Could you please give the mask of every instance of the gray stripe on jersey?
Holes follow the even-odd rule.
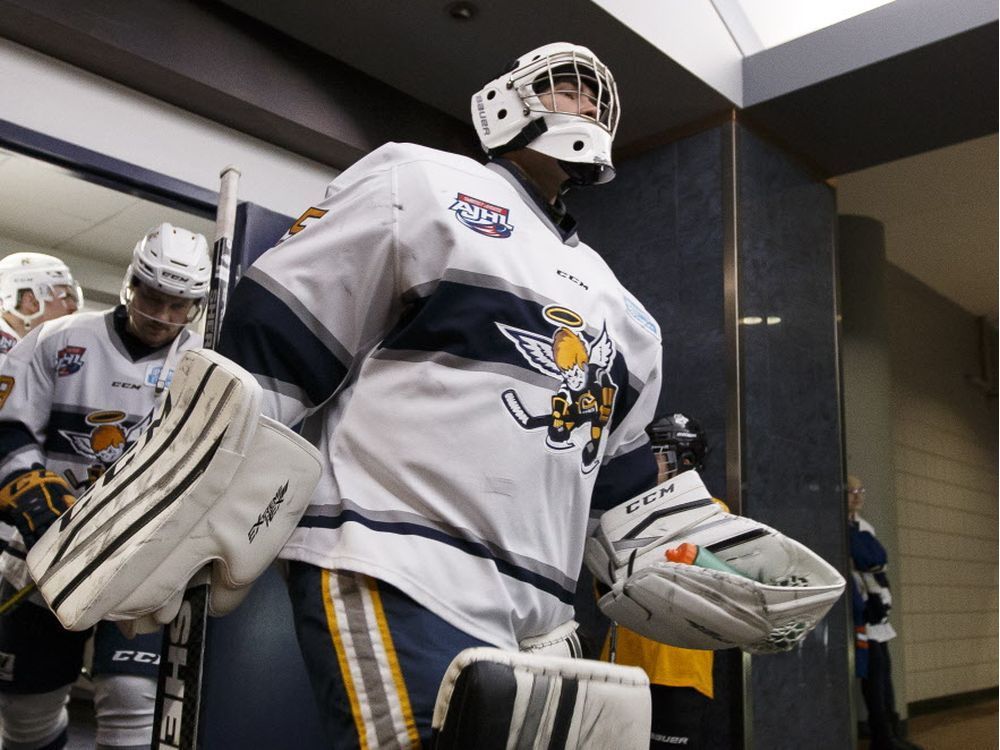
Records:
[[[471,359],[440,351],[400,350],[382,349],[372,356],[372,360],[404,362],[432,362],[439,365],[459,370],[494,373],[535,386],[555,392],[559,381],[551,377],[526,368],[506,363]]]
[[[348,349],[338,340],[334,334],[319,321],[305,306],[302,300],[275,280],[266,274],[257,265],[252,265],[244,275],[260,285],[277,298],[300,320],[307,329],[317,337],[320,341],[347,369],[353,359]]]
[[[336,574],[338,588],[347,616],[347,626],[364,686],[364,692],[368,700],[367,712],[375,727],[378,742],[374,745],[379,748],[397,747],[391,706],[382,680],[375,646],[371,636],[373,632],[380,637],[379,631],[368,623],[361,587],[366,584],[367,579],[359,574],[346,572]]]
[[[261,386],[265,390],[270,392],[279,394],[295,401],[296,403],[308,406],[315,406],[312,402],[305,390],[295,385],[270,376],[267,376],[256,373],[252,373],[255,379]]]
[[[394,523],[409,524],[432,530],[463,541],[485,547],[494,557],[552,581],[569,591],[575,590],[576,579],[546,563],[505,549],[467,529],[463,529],[437,521],[432,520],[412,512],[401,510],[377,511],[362,506],[347,498],[342,498],[339,505],[312,505],[307,508],[305,516],[335,517],[346,511],[351,511],[366,519],[374,522],[390,524]]]

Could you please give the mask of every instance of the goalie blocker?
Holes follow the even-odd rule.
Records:
[[[208,612],[218,616],[234,609],[248,592],[248,587],[275,558],[301,518],[320,475],[320,464],[315,448],[287,428],[261,414],[261,389],[251,374],[220,355],[207,350],[187,351],[179,364],[168,396],[148,431],[37,541],[26,560],[40,592],[66,629],[83,630],[103,619],[123,621],[125,631],[148,632],[176,616],[187,582],[204,566],[210,566],[212,585]]]
[[[586,546],[585,563],[608,590],[597,603],[605,615],[628,629],[654,640],[685,648],[716,649],[739,647],[754,654],[789,650],[802,641],[840,596],[846,584],[841,574],[808,548],[763,524],[724,512],[711,496],[695,471],[688,471],[606,512]],[[707,549],[742,575],[666,560],[666,551],[686,541]]]

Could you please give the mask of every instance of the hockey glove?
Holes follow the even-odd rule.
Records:
[[[740,647],[754,654],[792,649],[812,630],[844,590],[845,582],[838,572],[809,549],[769,527],[750,519],[723,512],[711,498],[695,471],[689,471],[605,513],[596,532],[587,542],[586,561],[589,568],[610,590],[602,596],[598,604],[605,615],[637,633],[657,641],[686,648],[717,649]],[[742,575],[689,564],[669,562],[664,552],[686,541],[708,550]]]
[[[76,500],[67,482],[59,475],[36,463],[29,469],[12,472],[3,481],[0,491],[0,520],[15,526],[20,533],[27,548],[30,549],[50,525],[64,513]]]

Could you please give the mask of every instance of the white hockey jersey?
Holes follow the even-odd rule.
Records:
[[[83,492],[93,479],[114,462],[149,423],[157,398],[157,380],[170,381],[173,365],[165,362],[172,347],[166,346],[133,360],[113,325],[114,310],[103,312],[80,313],[50,321],[29,333],[0,363],[0,478],[36,463],[64,476],[77,495]],[[0,570],[16,585],[23,584],[23,547],[18,543],[0,555]],[[201,346],[201,336],[184,329],[170,362],[176,362],[180,352]]]
[[[256,374],[268,394],[267,414],[291,426],[305,419],[303,433],[318,445],[325,460],[324,474],[311,506],[281,556],[328,568],[358,571],[393,584],[460,630],[503,648],[572,619],[573,592],[581,564],[589,505],[599,466],[643,447],[659,394],[661,349],[657,323],[620,284],[601,258],[572,235],[566,237],[528,187],[504,167],[408,144],[387,144],[344,172],[329,186],[325,200],[304,213],[279,244],[255,262],[238,285],[229,305],[220,351]]]

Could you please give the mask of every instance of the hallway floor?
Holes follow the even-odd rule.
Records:
[[[926,750],[996,750],[1000,745],[1000,732],[998,732],[998,700],[993,700],[919,716],[909,719],[909,739]],[[863,740],[858,743],[858,750],[868,750],[868,740]]]

